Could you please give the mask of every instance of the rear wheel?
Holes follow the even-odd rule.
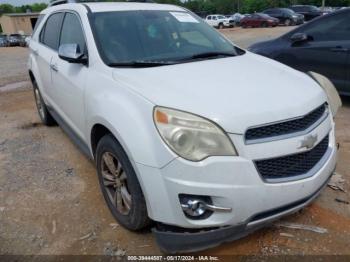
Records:
[[[56,122],[48,110],[46,105],[42,97],[39,89],[35,80],[34,79],[33,84],[34,96],[38,113],[41,120],[44,125],[51,126],[56,125]]]
[[[264,28],[268,27],[268,24],[265,22],[264,21],[261,25],[261,27],[265,27]]]
[[[292,23],[290,19],[286,19],[284,24],[286,25],[284,26],[290,26]]]
[[[113,136],[109,134],[103,137],[98,143],[96,151],[96,162],[99,181],[102,192],[106,202],[112,214],[119,223],[128,229],[135,231],[143,229],[150,224],[150,220],[148,217],[146,204],[143,193],[134,170],[126,154],[120,145]]]

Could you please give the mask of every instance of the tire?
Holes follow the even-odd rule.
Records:
[[[247,28],[246,24],[244,23],[242,23],[241,26],[243,28]]]
[[[132,231],[138,231],[150,225],[151,220],[148,218],[146,202],[135,172],[124,150],[114,137],[110,133],[99,140],[96,151],[96,162],[98,178],[102,193],[110,211],[119,224]]]
[[[219,29],[224,29],[224,26],[221,22],[218,26]]]
[[[285,26],[291,26],[292,23],[290,19],[286,19],[284,23]]]
[[[265,27],[264,28],[268,27],[268,24],[265,22],[264,21],[261,25],[261,27]]]
[[[52,126],[57,125],[56,121],[55,120],[52,116],[48,110],[46,105],[42,97],[39,89],[35,80],[32,82],[33,86],[34,96],[38,113],[42,123],[47,126]]]

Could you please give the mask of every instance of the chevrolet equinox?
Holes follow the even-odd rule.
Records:
[[[167,253],[188,252],[210,247],[242,237],[268,223],[302,208],[315,198],[327,182],[336,165],[336,149],[333,118],[340,105],[339,98],[327,78],[315,73],[304,74],[272,60],[251,53],[236,46],[190,11],[177,6],[147,3],[69,3],[49,7],[42,12],[30,42],[29,71],[39,116],[45,125],[58,123],[95,163],[102,193],[111,212],[117,221],[127,229],[136,231],[150,226],[161,249]]]

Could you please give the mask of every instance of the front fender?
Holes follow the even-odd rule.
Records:
[[[94,125],[100,124],[108,128],[123,147],[131,161],[145,165],[160,168],[172,161],[176,156],[164,143],[158,133],[153,121],[153,111],[154,105],[150,102],[130,89],[121,86],[113,80],[105,78],[101,81],[97,76],[89,80],[86,95],[85,93],[86,101],[87,131],[86,136],[91,149],[91,132]]]

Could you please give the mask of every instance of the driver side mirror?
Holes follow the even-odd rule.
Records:
[[[300,43],[308,41],[309,39],[308,35],[304,33],[296,33],[292,35],[290,39],[291,40],[293,44],[298,43]]]
[[[88,60],[88,59],[85,54],[80,51],[80,48],[78,44],[64,44],[60,46],[58,51],[58,55],[61,59],[66,61],[70,63],[83,64],[87,64]]]

